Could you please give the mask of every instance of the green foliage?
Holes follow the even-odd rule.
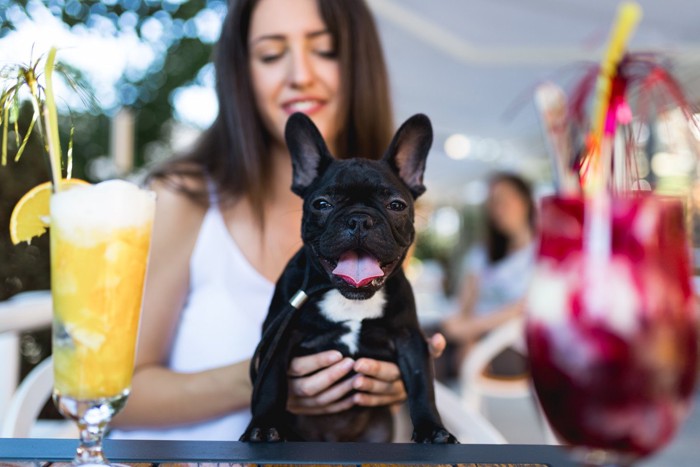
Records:
[[[113,0],[105,1],[43,0],[53,14],[71,28],[98,28],[116,35],[133,31],[145,43],[149,44],[158,55],[148,70],[143,73],[136,73],[128,69],[117,83],[117,102],[115,108],[101,108],[96,112],[92,110],[71,116],[76,127],[74,151],[77,157],[89,160],[108,153],[108,139],[100,134],[97,140],[79,129],[89,127],[90,123],[82,124],[81,120],[93,121],[111,116],[117,108],[128,107],[135,111],[137,120],[136,131],[136,167],[143,165],[148,159],[146,151],[150,143],[167,138],[163,130],[173,117],[172,94],[176,89],[193,83],[199,71],[210,59],[213,45],[210,37],[198,37],[197,16],[207,11],[222,14],[227,6],[225,0]],[[31,2],[0,0],[0,40],[16,27],[11,19],[23,15],[31,16]],[[154,35],[147,32],[156,24],[163,33]],[[99,122],[100,127],[105,123]]]
[[[139,166],[147,162],[147,143],[164,138],[163,130],[164,124],[172,119],[174,110],[171,101],[172,92],[180,87],[192,84],[197,73],[202,67],[208,63],[211,55],[212,46],[196,39],[185,38],[172,45],[167,52],[162,68],[151,70],[142,79],[131,82],[125,79],[120,84],[138,89],[138,98],[131,107],[137,110],[136,139],[137,143],[135,164]]]

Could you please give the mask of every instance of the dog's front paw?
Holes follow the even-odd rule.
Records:
[[[274,427],[266,427],[250,426],[240,438],[240,441],[247,442],[280,442],[285,440],[278,429]]]
[[[415,429],[413,433],[412,440],[417,443],[432,444],[459,444],[459,441],[449,432],[443,427],[438,426],[430,429],[422,430]]]

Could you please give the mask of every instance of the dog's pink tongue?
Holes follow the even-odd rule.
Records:
[[[331,273],[340,277],[350,284],[357,288],[365,286],[374,279],[384,275],[377,259],[370,255],[363,252],[352,251],[348,251],[341,256],[336,267]]]

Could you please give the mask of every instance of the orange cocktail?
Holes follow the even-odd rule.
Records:
[[[153,194],[124,181],[111,181],[88,187],[79,187],[53,195],[51,201],[51,247],[52,291],[54,303],[53,353],[55,377],[55,394],[57,398],[67,398],[74,402],[113,399],[121,405],[128,394],[132,376],[144,281],[150,242],[155,201]]]

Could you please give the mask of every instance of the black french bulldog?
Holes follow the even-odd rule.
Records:
[[[254,386],[252,401],[252,420],[240,440],[254,442],[292,440],[315,441],[390,441],[393,429],[389,407],[355,407],[337,414],[309,416],[294,415],[287,411],[287,370],[293,357],[334,349],[351,358],[365,357],[398,363],[407,392],[410,413],[414,428],[413,440],[420,443],[457,443],[456,439],[443,426],[434,401],[433,368],[426,341],[419,328],[412,289],[400,266],[414,238],[414,199],[424,192],[423,175],[427,155],[432,142],[432,128],[428,117],[419,114],[408,119],[397,132],[383,158],[377,161],[365,159],[336,160],[332,157],[314,123],[305,114],[297,113],[289,118],[284,134],[293,162],[293,191],[304,199],[302,227],[303,246],[290,261],[279,280],[263,327],[263,335],[251,364],[251,376]]]

